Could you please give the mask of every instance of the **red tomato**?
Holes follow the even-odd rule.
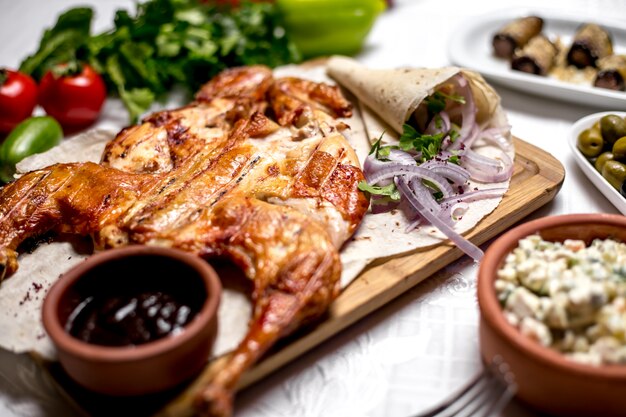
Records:
[[[106,88],[101,76],[92,69],[89,65],[83,64],[79,73],[66,75],[57,75],[52,70],[47,72],[40,82],[39,95],[39,103],[49,115],[56,119],[62,126],[73,128],[84,127],[94,122],[98,117],[103,104],[106,98]]]
[[[6,69],[0,69],[0,133],[8,133],[19,123],[31,115],[37,103],[37,85],[33,79],[29,76],[19,72]]]

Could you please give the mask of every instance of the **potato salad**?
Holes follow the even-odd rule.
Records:
[[[519,241],[519,245],[506,258],[495,283],[496,292],[508,322],[519,329],[521,333],[546,346],[557,350],[572,360],[588,364],[626,364],[626,244],[610,239],[596,239],[588,247],[583,240],[566,240],[562,242],[551,242],[544,240],[538,235],[531,235]]]

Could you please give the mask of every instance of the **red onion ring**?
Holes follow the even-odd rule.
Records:
[[[471,257],[476,261],[480,261],[480,260],[484,254],[482,250],[468,240],[464,238],[436,215],[425,208],[416,196],[412,193],[410,188],[403,177],[396,177],[394,181],[399,190],[406,198],[416,211],[433,225],[439,229],[446,237],[456,244],[458,248]]]

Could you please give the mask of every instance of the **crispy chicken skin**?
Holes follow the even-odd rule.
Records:
[[[97,250],[133,244],[158,245],[182,249],[208,259],[217,257],[229,259],[241,268],[253,284],[253,313],[247,335],[206,387],[198,391],[196,405],[200,415],[225,416],[232,414],[232,398],[239,376],[279,339],[307,320],[321,316],[338,293],[341,268],[338,251],[355,230],[368,208],[368,200],[356,186],[364,178],[355,154],[341,133],[347,126],[334,118],[350,116],[351,107],[336,87],[292,78],[274,80],[270,69],[258,66],[226,70],[202,87],[192,104],[176,110],[158,112],[146,118],[141,124],[124,129],[106,147],[100,163],[59,164],[29,173],[0,189],[0,276],[8,276],[17,269],[17,247],[24,239],[50,231],[93,236]]]

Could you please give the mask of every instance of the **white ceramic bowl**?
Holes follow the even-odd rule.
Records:
[[[626,112],[612,111],[607,112],[602,112],[589,115],[575,122],[570,131],[568,139],[568,143],[571,149],[575,160],[585,174],[598,189],[622,214],[626,215],[626,198],[621,195],[617,190],[610,185],[580,151],[578,150],[576,145],[579,134],[584,130],[591,127],[597,121],[605,115],[614,114],[622,117],[626,117]]]

